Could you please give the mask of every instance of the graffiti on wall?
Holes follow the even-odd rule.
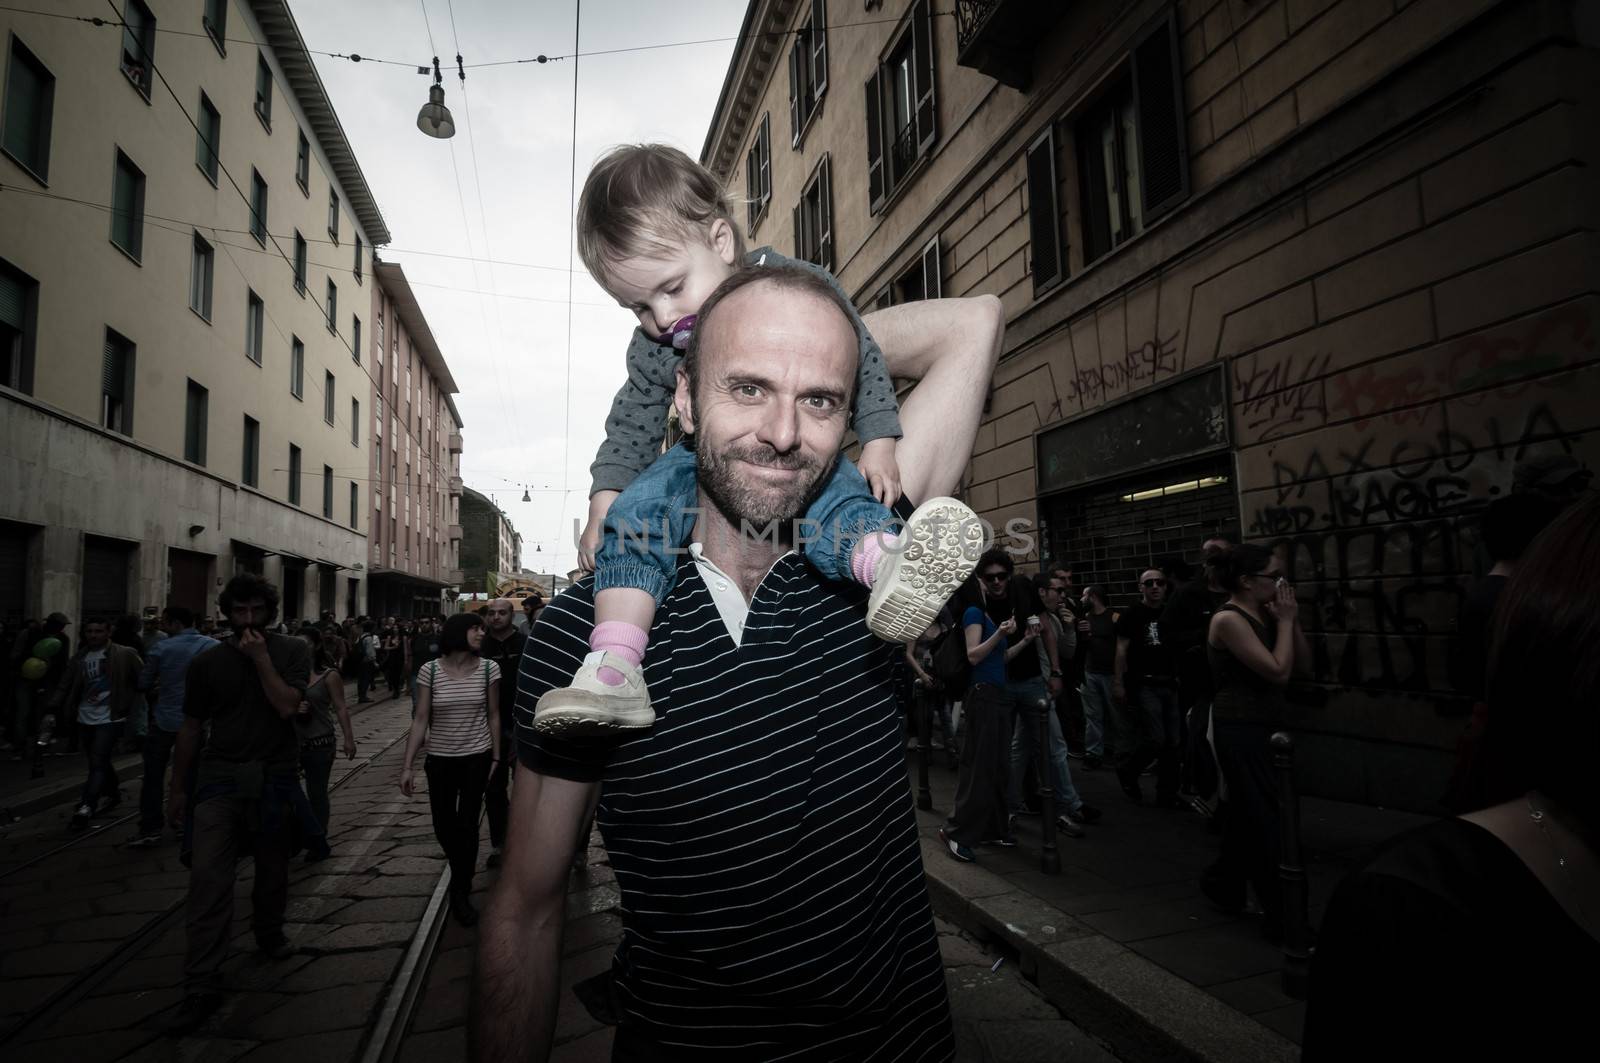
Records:
[[[1119,359],[1105,361],[1102,365],[1080,369],[1068,379],[1068,399],[1086,406],[1094,404],[1107,394],[1119,394],[1150,383],[1163,376],[1175,375],[1178,371],[1179,331],[1165,338],[1153,338],[1129,350]]]

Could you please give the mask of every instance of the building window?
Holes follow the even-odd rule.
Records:
[[[296,171],[296,179],[304,194],[309,196],[310,145],[303,131],[298,131]]]
[[[810,0],[810,16],[796,34],[789,58],[789,92],[792,144],[797,150],[813,117],[819,109],[827,87],[826,0]]]
[[[259,366],[263,359],[264,325],[264,302],[254,291],[247,289],[247,310],[245,323],[246,341],[246,356]]]
[[[13,35],[7,69],[3,129],[0,133],[0,144],[7,155],[42,183],[48,179],[48,162],[52,122],[55,78],[20,40]]]
[[[214,257],[214,248],[196,232],[193,237],[191,265],[191,277],[189,307],[209,322],[211,318]]]
[[[326,291],[326,318],[325,322],[330,332],[337,334],[336,318],[337,308],[337,287],[331,278],[327,280]]]
[[[213,186],[217,184],[219,163],[221,116],[203,91],[200,98],[195,162]]]
[[[135,261],[139,262],[142,252],[142,233],[144,221],[145,175],[121,150],[117,150],[115,160],[111,241]]]
[[[255,488],[259,486],[259,464],[260,426],[258,421],[246,415],[243,420],[242,466],[241,478],[244,485]]]
[[[38,284],[33,278],[0,260],[0,385],[31,395],[33,383],[33,361]]]
[[[1027,148],[1026,165],[1031,251],[1030,267],[1035,296],[1065,278],[1066,262],[1058,197],[1058,181],[1053,123]]]
[[[334,476],[332,468],[325,465],[323,471],[323,517],[332,521],[334,513]]]
[[[746,184],[748,223],[748,234],[753,235],[757,226],[766,213],[771,197],[770,112],[764,115],[747,157]]]
[[[350,401],[351,405],[350,430],[351,445],[359,447],[359,431],[361,422],[360,415],[360,406],[358,398],[352,397]]]
[[[294,246],[293,269],[295,290],[304,298],[306,292],[307,258],[307,244],[303,236],[296,230],[294,236]]]
[[[208,390],[191,379],[187,383],[184,447],[184,460],[204,467],[206,461],[208,402]]]
[[[133,392],[136,349],[133,343],[108,327],[105,332],[102,373],[102,406],[100,422],[103,428],[126,435],[132,436]]]
[[[352,529],[358,529],[359,495],[358,483],[352,481],[349,485],[349,524]]]
[[[335,246],[339,243],[339,235],[340,209],[339,200],[336,192],[330,189],[328,209],[328,216],[327,231]]]
[[[362,361],[362,323],[359,317],[352,315],[352,349],[353,361],[359,366]]]
[[[303,343],[296,337],[291,337],[290,382],[290,390],[293,397],[303,400],[305,349]]]
[[[273,80],[270,66],[264,56],[258,53],[255,89],[254,109],[258,118],[269,133],[271,132],[272,103],[272,90]]]
[[[831,166],[829,156],[825,153],[802,193],[800,202],[794,209],[794,225],[796,237],[796,257],[814,263],[831,272],[833,265],[833,239],[831,227]]]
[[[225,41],[226,37],[226,24],[229,0],[205,0],[202,22],[204,30],[210,37],[220,53],[226,55]]]
[[[869,206],[876,215],[905,184],[918,162],[930,154],[936,135],[935,88],[931,14],[928,0],[916,0],[886,57],[866,83]]]
[[[152,87],[156,24],[155,17],[143,0],[126,0],[123,15],[124,30],[120,63],[122,71],[148,101]]]
[[[363,239],[358,231],[354,238],[354,256],[353,273],[357,282],[361,284],[363,277]]]
[[[873,301],[873,309],[882,309],[888,306],[942,297],[941,261],[939,244],[936,236],[924,249],[916,261],[895,277],[893,281],[879,290]]]
[[[252,169],[250,212],[250,233],[264,248],[267,238],[267,216],[269,191],[267,183],[258,171]]]
[[[1175,28],[1170,19],[1131,50],[1128,69],[1099,102],[1075,123],[1082,206],[1085,262],[1095,260],[1142,231],[1149,222],[1187,197],[1189,180]]]
[[[301,505],[301,449],[290,443],[289,448],[288,488],[288,500],[290,504],[297,506]]]
[[[324,390],[325,408],[324,414],[326,423],[330,425],[335,424],[335,376],[330,372],[325,372],[325,386]]]

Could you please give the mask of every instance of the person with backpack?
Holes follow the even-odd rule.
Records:
[[[502,757],[500,714],[501,671],[499,665],[480,656],[485,630],[483,618],[475,614],[456,614],[446,619],[440,638],[441,656],[417,672],[417,702],[399,779],[400,791],[409,798],[414,794],[413,763],[425,737],[429,746],[424,766],[435,834],[450,863],[450,913],[463,927],[476,924],[477,914],[469,899],[479,847],[479,821],[487,780]]]
[[[371,702],[369,695],[376,674],[379,650],[379,640],[372,620],[366,620],[362,625],[362,634],[355,644],[358,696],[358,704],[367,704]]]
[[[1038,633],[1030,628],[1014,645],[1009,641],[1018,628],[1014,618],[1007,617],[997,624],[988,616],[986,582],[1002,587],[1008,574],[997,563],[980,563],[978,574],[957,591],[956,597],[963,607],[960,631],[970,670],[964,699],[967,727],[962,747],[954,812],[937,836],[952,857],[963,862],[975,861],[974,847],[981,844],[1016,845],[1008,824],[1007,803],[1013,712],[1005,687],[1007,661],[1024,652],[1030,652]]]

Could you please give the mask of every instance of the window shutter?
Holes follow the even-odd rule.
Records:
[[[924,299],[936,299],[942,296],[940,251],[938,238],[936,236],[925,249],[922,255],[923,295]]]
[[[747,235],[753,235],[759,200],[759,188],[756,181],[756,154],[759,150],[759,135],[757,144],[747,156],[746,165],[747,230]]]
[[[818,191],[819,202],[817,243],[819,254],[819,262],[823,269],[832,272],[833,266],[833,238],[831,228],[831,158],[825,154],[821,163]]]
[[[885,178],[881,131],[881,112],[880,91],[882,76],[881,70],[874,72],[865,84],[869,199],[869,212],[874,215],[881,211],[885,198]]]
[[[1029,148],[1027,154],[1027,177],[1032,255],[1031,269],[1035,293],[1059,280],[1063,274],[1063,269],[1055,155],[1054,127],[1050,126]]]
[[[1078,167],[1081,195],[1085,262],[1092,261],[1109,250],[1111,245],[1108,191],[1106,186],[1104,156],[1098,123],[1093,122],[1079,122],[1077,126]]]
[[[125,376],[122,361],[122,351],[117,341],[108,333],[104,341],[102,376],[102,388],[103,394],[114,399],[121,400],[123,396]]]
[[[792,210],[792,217],[794,236],[794,258],[802,260],[808,260],[808,249],[805,234],[805,198],[802,194],[800,202]]]
[[[827,85],[827,53],[826,8],[825,0],[813,0],[811,24],[811,60],[812,68],[811,88],[813,99],[819,99],[824,95]]]
[[[26,292],[24,286],[7,271],[0,271],[0,323],[20,332],[24,331],[24,323],[26,300]]]
[[[936,137],[936,120],[934,63],[931,16],[927,0],[918,0],[912,14],[913,56],[917,96],[915,116],[918,156],[928,151]]]
[[[770,112],[764,115],[760,135],[761,152],[759,161],[760,199],[762,209],[765,209],[771,198],[771,159],[770,136]]]
[[[1133,54],[1133,77],[1136,113],[1139,122],[1144,219],[1146,223],[1186,198],[1189,189],[1188,162],[1185,127],[1182,115],[1180,63],[1175,27],[1170,16],[1157,30],[1135,47]]]
[[[789,106],[791,122],[791,146],[799,148],[801,130],[799,68],[799,64],[806,49],[805,34],[798,33],[789,54]]]

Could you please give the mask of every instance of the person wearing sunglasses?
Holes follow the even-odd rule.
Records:
[[[1126,796],[1137,805],[1145,800],[1138,778],[1154,762],[1157,766],[1157,806],[1167,808],[1183,807],[1177,796],[1181,742],[1175,662],[1162,632],[1161,619],[1167,580],[1159,569],[1144,570],[1140,578],[1141,600],[1121,613],[1116,624],[1117,646],[1113,687],[1117,778]]]
[[[1285,709],[1284,689],[1293,674],[1310,674],[1310,649],[1298,619],[1298,603],[1278,558],[1263,546],[1244,543],[1218,555],[1212,563],[1219,584],[1230,596],[1211,618],[1207,645],[1214,685],[1213,742],[1226,793],[1222,814],[1222,845],[1219,860],[1204,872],[1201,891],[1218,906],[1235,913],[1245,907],[1247,881],[1254,888],[1264,915],[1262,933],[1270,940],[1281,937],[1283,904],[1279,876],[1279,802],[1269,743],[1272,732],[1281,726]]]

